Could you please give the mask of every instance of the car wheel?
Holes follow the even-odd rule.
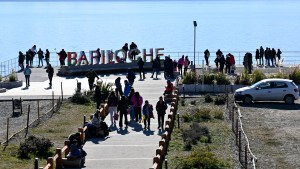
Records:
[[[292,95],[289,95],[285,96],[285,100],[284,98],[285,103],[291,105],[289,104],[294,104],[294,97]]]
[[[244,104],[251,104],[253,99],[252,98],[251,96],[247,95],[244,97],[243,103],[244,101]]]

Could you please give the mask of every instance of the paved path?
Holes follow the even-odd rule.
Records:
[[[155,119],[151,119],[151,123],[150,130],[143,131],[143,124],[132,122],[127,129],[120,130],[118,127],[118,120],[117,125],[106,139],[95,139],[87,141],[84,147],[87,153],[85,168],[90,169],[130,169],[134,168],[139,169],[149,169],[152,165],[153,157],[162,133],[162,131],[157,129],[157,118],[156,111],[154,111]],[[31,77],[30,87],[25,90],[25,84],[23,81],[23,86],[18,88],[12,89],[4,93],[0,93],[0,99],[11,99],[12,97],[17,98],[22,97],[23,99],[44,98],[51,98],[52,92],[53,90],[57,98],[61,92],[61,81],[63,85],[63,92],[65,98],[72,95],[75,91],[77,80],[82,83],[82,90],[88,90],[88,83],[86,78],[82,77],[67,77],[69,78],[53,76],[53,86],[50,90],[49,88],[47,75],[44,68],[34,68]],[[163,77],[163,74],[159,75],[160,79],[154,80],[150,77],[150,73],[147,73],[145,81],[136,80],[134,84],[134,88],[139,91],[142,97],[155,107],[156,103],[163,92],[166,81]],[[125,74],[115,74],[113,75],[106,75],[100,76],[104,81],[113,82],[120,75],[122,83],[125,79]],[[24,75],[22,73],[18,73],[18,78],[24,81]],[[110,124],[110,120],[108,116],[105,120],[109,126]],[[170,105],[168,109],[169,112]]]

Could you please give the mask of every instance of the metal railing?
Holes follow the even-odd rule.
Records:
[[[5,77],[11,74],[12,70],[19,71],[20,69],[18,62],[18,57],[11,59],[0,63],[0,76]],[[284,51],[283,50],[281,58],[285,61],[283,63],[284,65],[295,66],[300,64],[300,51]],[[255,51],[223,51],[224,56],[225,55],[229,53],[233,54],[235,56],[235,60],[237,65],[242,65],[243,61],[243,58],[246,52],[251,52],[253,56],[253,64],[256,64],[255,55]],[[178,60],[182,55],[189,56],[190,61],[194,61],[194,52],[173,52],[163,51],[162,53],[166,56],[170,55],[172,59],[176,59],[178,62]],[[59,66],[59,61],[58,56],[56,52],[50,52],[50,63],[54,66]],[[202,65],[202,61],[204,60],[204,53],[202,52],[196,51],[195,54],[195,61],[196,65]],[[210,65],[214,65],[214,61],[216,57],[215,55],[216,51],[210,51],[210,55],[209,60]],[[38,59],[37,54],[34,58],[33,65],[38,65],[39,60]],[[79,54],[81,52],[75,52]],[[46,64],[44,60],[44,65]]]

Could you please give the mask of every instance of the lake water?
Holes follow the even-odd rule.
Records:
[[[231,0],[216,0],[210,1],[206,0],[182,1],[126,1],[99,1],[53,2],[49,1],[39,2],[0,2],[0,61],[7,60],[18,56],[18,51],[26,51],[35,44],[43,49],[47,48],[53,52],[62,48],[68,51],[92,50],[97,48],[106,49],[120,49],[124,43],[136,42],[139,48],[154,48],[163,47],[167,51],[193,52],[194,46],[194,31],[193,20],[197,21],[198,25],[196,29],[196,51],[202,52],[207,48],[213,51],[220,49],[224,51],[253,51],[260,46],[279,48],[283,51],[299,51],[300,10],[300,1],[292,0],[281,1],[277,0]]]

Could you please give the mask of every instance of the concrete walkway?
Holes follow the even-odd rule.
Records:
[[[106,139],[96,139],[88,140],[85,145],[84,148],[87,153],[85,168],[90,169],[130,169],[134,168],[139,169],[147,169],[151,167],[154,155],[163,131],[157,129],[157,115],[155,110],[154,113],[155,119],[151,119],[151,123],[150,130],[143,130],[143,124],[132,122],[127,129],[119,129],[117,120],[117,125]],[[32,71],[30,86],[28,89],[25,88],[24,77],[23,73],[18,73],[19,80],[23,80],[23,86],[18,88],[12,89],[4,93],[0,93],[0,100],[15,98],[31,99],[40,98],[52,98],[52,92],[54,92],[56,98],[61,95],[61,84],[62,82],[64,98],[71,96],[75,91],[77,84],[77,80],[82,83],[82,90],[88,90],[88,85],[87,78],[83,77],[60,77],[54,76],[53,81],[53,87],[50,89],[47,75],[44,68],[33,68]],[[135,91],[139,91],[144,100],[148,100],[151,105],[155,108],[156,103],[163,92],[166,81],[163,77],[163,74],[159,75],[159,79],[155,80],[150,78],[151,74],[147,73],[145,81],[139,81],[139,76],[137,73],[137,79],[134,84]],[[115,83],[113,82],[120,75],[122,83],[126,78],[124,74],[116,74],[112,75],[106,75],[100,76],[103,81]],[[108,116],[105,120],[108,125],[110,125],[110,119]],[[54,72],[58,72],[56,68]],[[170,105],[169,107],[167,111],[169,111]]]

